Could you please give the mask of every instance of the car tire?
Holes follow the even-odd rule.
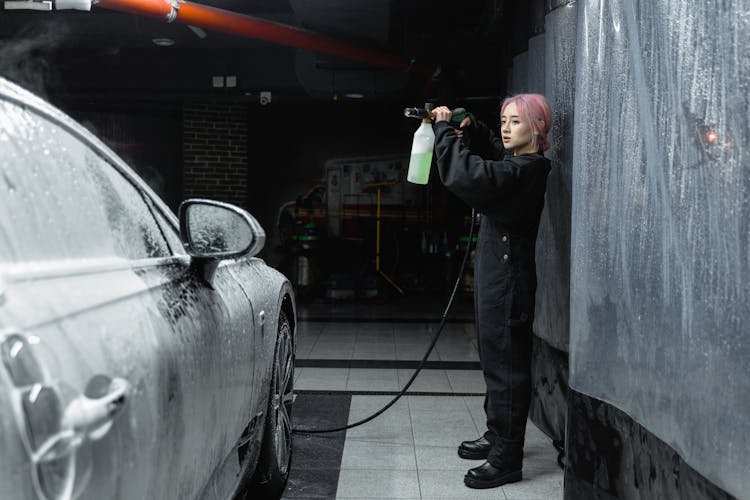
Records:
[[[278,499],[283,492],[289,475],[292,451],[292,417],[294,356],[291,327],[286,314],[282,311],[279,318],[277,338],[275,347],[270,390],[261,454],[252,481],[252,498],[267,499]]]

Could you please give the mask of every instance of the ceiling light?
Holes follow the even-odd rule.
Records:
[[[163,47],[166,47],[171,46],[175,44],[174,40],[170,38],[156,38],[152,39],[152,41],[155,45]]]
[[[361,93],[345,93],[344,96],[351,99],[360,99],[364,98],[364,95]]]
[[[51,0],[40,1],[22,0],[6,0],[4,3],[4,10],[9,10],[24,9],[28,10],[51,11],[52,9],[52,4]]]

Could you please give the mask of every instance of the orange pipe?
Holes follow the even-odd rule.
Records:
[[[94,4],[97,6],[112,10],[167,20],[166,19],[173,13],[173,7],[171,2],[167,0],[102,0]]]
[[[175,22],[235,35],[332,55],[348,59],[367,63],[375,66],[402,71],[410,71],[426,77],[432,77],[435,68],[419,65],[404,57],[353,45],[309,31],[252,17],[246,15],[185,1],[178,3]],[[99,0],[95,5],[107,9],[165,19],[174,14],[171,0]]]

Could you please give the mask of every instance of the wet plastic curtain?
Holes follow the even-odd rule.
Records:
[[[570,243],[571,225],[571,181],[572,173],[574,98],[576,72],[575,67],[577,12],[577,3],[571,3],[549,12],[545,19],[544,54],[544,93],[553,111],[553,121],[549,137],[551,147],[546,153],[552,163],[552,169],[548,178],[545,205],[540,222],[537,250],[538,291],[537,295],[534,330],[535,334],[557,349],[567,352],[569,337]]]
[[[513,57],[513,65],[512,82],[510,90],[510,94],[526,92],[527,87],[528,69],[528,52],[524,52]]]
[[[529,39],[528,44],[527,79],[526,92],[545,94],[545,34],[541,34]]]
[[[615,405],[675,449],[689,465],[731,494],[746,499],[750,488],[750,324],[750,131],[750,2],[743,0],[579,0],[572,188],[570,385],[575,390]]]

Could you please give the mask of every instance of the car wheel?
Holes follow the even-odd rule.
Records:
[[[261,455],[253,479],[253,498],[280,498],[287,481],[291,462],[292,442],[292,415],[294,355],[290,324],[286,314],[282,311],[279,318],[277,339],[275,348],[269,397]]]

